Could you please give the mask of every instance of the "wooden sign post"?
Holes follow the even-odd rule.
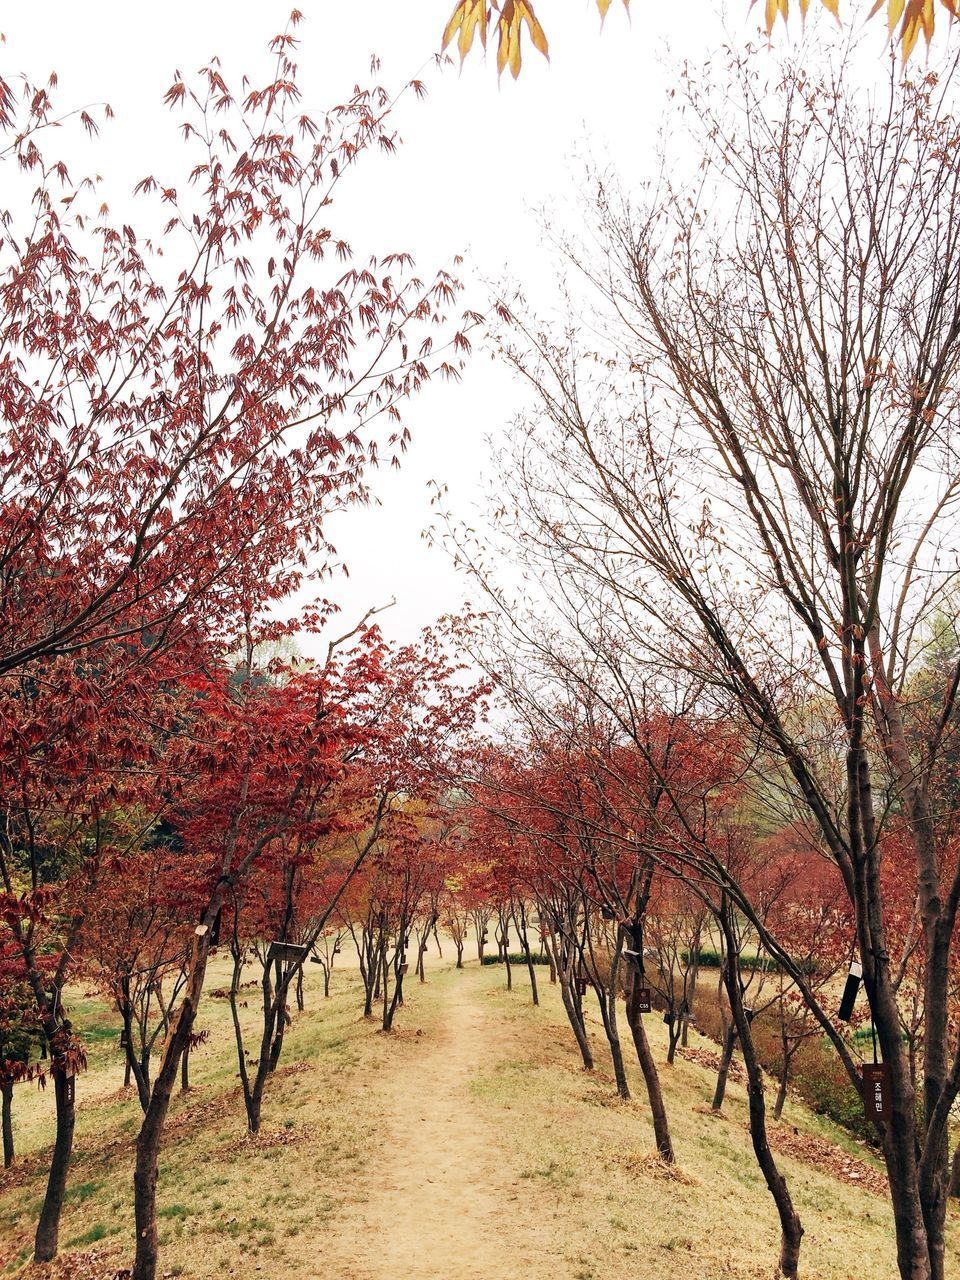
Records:
[[[637,996],[637,1008],[640,1013],[650,1013],[652,1008],[651,1003],[651,995],[649,987],[643,986],[638,989]]]

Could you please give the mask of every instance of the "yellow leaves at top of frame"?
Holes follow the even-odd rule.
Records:
[[[897,38],[900,45],[902,58],[905,63],[912,54],[921,32],[928,45],[933,37],[938,6],[946,10],[951,21],[960,16],[960,0],[875,0],[867,16],[872,18],[885,9],[889,34],[892,38],[899,27]],[[789,15],[790,0],[764,0],[766,30],[770,34],[778,17],[786,21]],[[821,5],[840,21],[839,0],[820,0]],[[809,8],[810,0],[799,0],[800,16],[805,16]]]
[[[443,33],[442,46],[445,50],[456,36],[458,53],[462,62],[471,49],[478,33],[482,47],[486,47],[488,28],[495,15],[497,34],[497,63],[498,75],[508,66],[514,79],[518,76],[522,65],[522,42],[524,25],[534,48],[549,59],[549,48],[546,34],[536,15],[531,0],[495,0],[492,4],[485,0],[458,0]],[[606,16],[613,0],[595,0],[602,19]],[[628,9],[630,0],[623,0],[624,7]]]
[[[888,29],[892,36],[898,24],[902,58],[904,62],[909,58],[922,31],[928,46],[934,33],[936,12],[936,0],[877,0],[870,12],[871,17],[886,6]],[[960,16],[960,0],[939,0],[939,5],[947,11],[951,21]]]

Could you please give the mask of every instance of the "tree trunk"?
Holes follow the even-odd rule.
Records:
[[[61,1070],[56,1069],[51,1072],[54,1084],[56,1112],[56,1134],[44,1201],[35,1238],[34,1261],[39,1262],[50,1261],[57,1255],[59,1224],[62,1211],[71,1156],[75,1121],[75,1108],[72,1098],[73,1085]]]
[[[2,1094],[2,1120],[3,1160],[4,1168],[9,1168],[14,1161],[15,1153],[12,1117],[13,1081],[5,1079],[0,1086],[0,1094]]]
[[[949,1197],[960,1199],[960,1141],[958,1141],[953,1157],[948,1192]]]
[[[790,1069],[793,1057],[800,1043],[797,1039],[791,1046],[786,1035],[782,1035],[782,1066],[779,1079],[778,1091],[774,1109],[774,1119],[780,1121],[787,1096]]]
[[[165,1122],[182,1054],[189,1043],[202,990],[208,954],[208,934],[201,938],[195,936],[190,976],[184,996],[166,1043],[148,1107],[137,1139],[134,1178],[134,1198],[136,1237],[136,1250],[130,1280],[155,1280],[158,1254],[158,1237],[156,1213],[156,1191],[159,1155]],[[219,902],[214,900],[208,919],[219,907]]]
[[[302,965],[297,971],[296,988],[296,1003],[298,1012],[303,1012],[305,1007],[304,1002],[303,972]]]
[[[773,1114],[774,1118],[777,1122],[781,1119],[787,1095],[788,1083],[789,1065],[788,1061],[784,1059],[780,1075],[777,1094]]]
[[[568,982],[561,980],[561,995],[565,1010],[579,1048],[585,1070],[592,1071],[594,1068],[594,1061],[585,1026],[580,1013],[573,999]]]
[[[190,1089],[189,1076],[189,1065],[190,1051],[188,1046],[184,1051],[181,1062],[181,1092],[188,1093]]]
[[[736,1026],[732,1021],[727,1029],[712,1105],[713,1111],[720,1111],[723,1105],[729,1072],[737,1037]]]
[[[668,1045],[667,1064],[672,1066],[675,1060],[676,1050],[679,1043],[683,1028],[685,1024],[685,1019],[678,1015],[673,1015],[668,1027]]]
[[[718,916],[718,922],[724,933],[727,957],[727,967],[724,973],[728,998],[747,1073],[750,1132],[756,1158],[777,1210],[781,1227],[780,1273],[788,1280],[796,1280],[803,1229],[799,1216],[795,1210],[785,1178],[780,1172],[768,1143],[763,1079],[742,997],[739,961],[728,913],[728,905],[725,901]]]
[[[531,989],[532,999],[533,1006],[539,1006],[539,999],[537,979],[535,968],[532,958],[532,955],[525,927],[521,927],[518,923],[518,929],[520,933],[523,950],[525,955]]]
[[[659,1155],[666,1163],[674,1164],[675,1156],[657,1068],[646,1036],[642,1015],[639,1010],[639,992],[641,985],[640,970],[634,967],[626,1004],[627,1016],[645,1083],[654,1127],[656,1145]]]
[[[618,1095],[628,1101],[630,1096],[617,1020],[618,958],[615,958],[610,977],[610,984],[608,989],[602,993],[600,1004],[603,1023],[611,1055]]]
[[[387,978],[387,964],[385,955],[384,962],[384,987],[382,1028],[386,1033],[391,1031],[397,1007],[403,1003],[403,992],[404,974],[398,971],[395,976],[395,986],[392,999],[388,1001],[387,996],[389,985]]]

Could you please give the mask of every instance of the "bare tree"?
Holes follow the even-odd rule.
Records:
[[[926,694],[927,716],[908,714],[927,621],[956,579],[960,331],[960,121],[953,113],[954,72],[889,83],[888,92],[862,102],[841,92],[840,74],[826,81],[786,63],[768,88],[753,64],[734,58],[713,83],[686,80],[683,93],[699,146],[701,166],[689,182],[665,179],[643,207],[618,194],[607,175],[591,175],[599,248],[572,250],[598,300],[592,323],[552,334],[519,318],[504,349],[533,389],[536,403],[504,474],[510,491],[500,505],[501,532],[523,525],[522,558],[562,614],[571,650],[601,657],[602,680],[627,710],[638,683],[652,671],[682,672],[700,687],[700,702],[733,715],[755,772],[757,805],[805,823],[843,878],[872,1019],[888,1075],[889,1111],[878,1123],[890,1182],[900,1275],[911,1280],[943,1280],[949,1114],[960,1090],[960,1041],[949,1010],[950,960],[960,905],[960,865],[951,812],[934,803],[943,758],[955,737],[960,661]],[[882,875],[884,851],[895,828],[907,840],[923,959],[919,1100],[902,1034],[904,954],[915,942],[900,930]],[[721,854],[693,840],[692,853],[794,979],[858,1087],[859,1063],[841,1032]],[[749,1035],[738,986],[726,983],[741,1044]],[[782,1268],[796,1274],[783,1206]]]

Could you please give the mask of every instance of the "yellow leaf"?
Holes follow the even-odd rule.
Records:
[[[840,22],[839,11],[839,0],[822,0],[823,6]]]
[[[512,76],[516,79],[519,74],[521,66],[521,44],[519,22],[517,22],[511,32],[509,52],[509,63]]]
[[[498,19],[498,45],[497,64],[498,74],[501,74],[507,64],[510,54],[511,33],[514,17],[514,5],[513,0],[505,0]]]
[[[597,0],[597,6],[602,19],[605,18],[607,12],[613,0]]]
[[[905,0],[876,0],[867,17],[872,19],[883,7],[886,2],[888,31],[891,35],[902,14]]]
[[[789,0],[766,0],[765,7],[765,19],[767,34],[771,35],[778,13],[786,21],[788,17],[789,7]]]
[[[900,34],[902,59],[905,64],[914,50],[920,31],[920,16],[912,2],[903,21]]]
[[[471,0],[460,0],[460,3],[456,5],[450,18],[444,29],[441,48],[446,48],[452,39],[454,34],[462,24],[466,12],[470,5]]]
[[[444,31],[442,41],[442,48],[446,48],[459,29],[458,50],[462,62],[472,46],[476,32],[479,30],[481,43],[485,48],[486,42],[487,8],[486,0],[459,0]]]
[[[529,0],[518,0],[517,6],[518,16],[526,22],[533,45],[540,53],[549,58],[548,42],[545,33],[534,12]],[[517,26],[517,37],[518,43],[520,37],[519,20]]]
[[[458,44],[458,48],[462,62],[472,46],[478,18],[475,6],[466,16],[461,26]],[[485,1],[481,0],[481,9]]]

